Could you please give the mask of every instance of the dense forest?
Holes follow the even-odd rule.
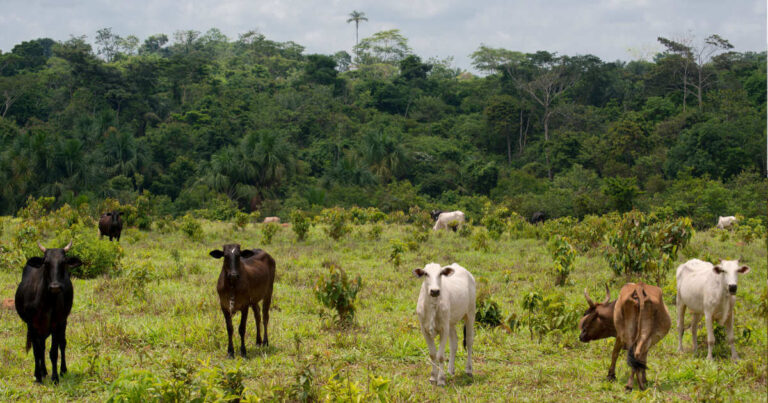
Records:
[[[108,28],[97,31],[92,47],[83,36],[60,42],[46,38],[22,42],[0,56],[0,212],[13,215],[29,197],[54,196],[56,204],[93,205],[108,196],[129,204],[144,194],[159,215],[177,215],[193,210],[226,213],[238,209],[284,216],[293,209],[314,210],[330,206],[374,206],[386,212],[419,207],[462,208],[475,219],[488,200],[525,215],[542,210],[550,217],[587,215],[634,208],[690,216],[698,227],[714,225],[718,215],[740,214],[765,219],[768,184],[766,180],[766,53],[736,52],[728,41],[714,34],[700,41],[657,38],[663,50],[650,61],[606,62],[592,55],[561,55],[548,52],[524,53],[480,45],[471,58],[480,76],[452,67],[451,58],[425,60],[412,52],[405,37],[398,30],[384,31],[360,40],[351,53],[308,54],[300,44],[274,41],[253,30],[232,41],[216,29],[153,35],[142,41],[134,36],[122,37]]]

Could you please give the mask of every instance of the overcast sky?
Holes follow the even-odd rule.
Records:
[[[382,30],[399,28],[417,54],[423,58],[452,56],[456,67],[471,69],[469,55],[482,44],[526,52],[545,50],[570,55],[591,53],[607,61],[647,58],[660,49],[656,41],[656,36],[679,37],[688,34],[700,39],[714,32],[729,40],[737,51],[762,51],[766,49],[766,0],[560,0],[538,1],[500,0],[387,0],[380,1],[235,0],[0,0],[0,50],[6,52],[21,41],[44,37],[65,41],[71,35],[86,35],[91,42],[97,29],[110,26],[120,36],[137,35],[141,40],[154,33],[170,34],[183,28],[203,31],[217,27],[231,39],[248,30],[256,29],[270,39],[280,41],[292,40],[306,47],[306,53],[334,53],[339,50],[351,51],[354,41],[354,23],[347,23],[348,14],[355,9],[364,12],[369,20],[360,25],[360,38]]]

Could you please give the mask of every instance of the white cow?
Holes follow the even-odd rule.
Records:
[[[265,217],[264,221],[262,222],[267,223],[280,223],[280,218],[275,216],[270,216],[272,217]]]
[[[727,339],[731,349],[731,358],[737,361],[738,355],[735,349],[733,332],[735,295],[737,290],[738,274],[747,274],[751,269],[744,265],[739,265],[738,260],[723,260],[716,266],[710,263],[696,259],[692,259],[679,266],[676,273],[677,285],[677,297],[676,301],[678,320],[678,351],[682,351],[682,340],[685,328],[684,323],[684,317],[687,306],[692,312],[691,330],[693,341],[693,352],[697,350],[697,325],[703,313],[707,331],[708,354],[706,358],[712,360],[712,348],[715,341],[713,330],[713,319],[726,327]]]
[[[472,376],[472,348],[474,336],[475,302],[476,292],[475,281],[471,273],[456,263],[443,267],[436,263],[429,263],[422,269],[417,269],[413,271],[415,275],[424,279],[420,292],[417,304],[417,313],[420,321],[422,333],[428,346],[432,368],[430,382],[441,386],[445,386],[445,376],[442,364],[444,360],[445,346],[446,342],[450,337],[450,357],[447,371],[453,376],[458,339],[455,326],[460,320],[464,319],[464,344],[467,354],[465,371],[468,375]],[[440,335],[440,348],[436,350],[434,339]]]
[[[437,230],[444,229],[448,230],[452,228],[448,225],[453,222],[460,224],[465,223],[465,216],[463,212],[459,211],[454,211],[450,212],[446,212],[440,213],[434,225],[433,230]]]
[[[722,229],[730,228],[732,225],[738,222],[738,219],[734,216],[730,216],[722,217],[724,216],[719,216],[717,226],[717,228]]]

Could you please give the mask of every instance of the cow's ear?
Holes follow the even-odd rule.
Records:
[[[247,259],[252,257],[256,254],[251,250],[246,249],[246,250],[241,251],[240,255],[241,257],[242,258]]]
[[[751,270],[749,266],[743,265],[745,266],[741,266],[738,270],[738,273],[741,274],[746,274]]]
[[[717,274],[719,274],[723,273],[723,270],[721,266],[720,265],[716,265],[713,267],[713,271]]]
[[[209,255],[217,259],[219,259],[223,257],[224,256],[224,252],[220,250],[214,250],[210,252],[209,251]]]
[[[39,257],[33,257],[28,259],[26,265],[31,266],[29,267],[39,268],[43,266],[44,260],[43,258]]]
[[[417,268],[413,270],[414,275],[417,277],[421,277],[425,274],[424,270],[420,268]]]
[[[75,257],[68,257],[66,261],[66,264],[71,268],[73,268],[78,267],[82,265],[82,261],[79,258]]]
[[[447,266],[442,269],[441,274],[442,275],[447,277],[452,275],[454,273],[454,269],[452,267],[448,266]]]

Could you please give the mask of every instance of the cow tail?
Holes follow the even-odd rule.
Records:
[[[463,346],[466,352],[466,344],[467,326],[469,326],[465,323],[463,327]]]
[[[647,369],[646,363],[639,360],[635,357],[634,352],[636,345],[632,345],[628,352],[627,361],[630,367],[636,370],[643,370]]]

